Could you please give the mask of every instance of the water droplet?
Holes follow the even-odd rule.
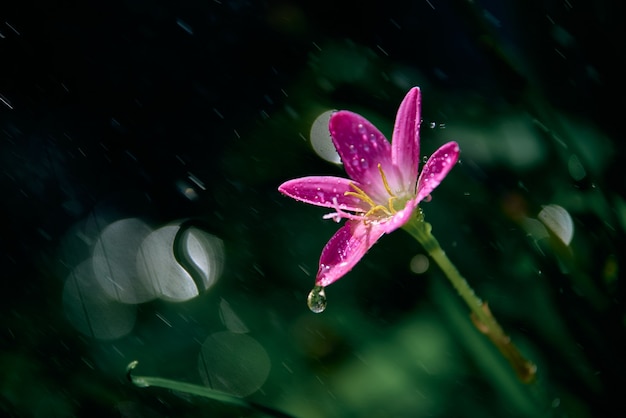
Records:
[[[428,161],[428,156],[423,156],[422,158],[422,162],[425,163]]]
[[[324,311],[327,305],[327,302],[324,287],[322,286],[316,285],[310,292],[307,298],[307,304],[310,310],[315,313],[320,313]]]

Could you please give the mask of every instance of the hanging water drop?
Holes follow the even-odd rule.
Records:
[[[310,292],[307,298],[307,304],[310,310],[315,313],[320,313],[324,311],[327,305],[327,302],[324,287],[322,286],[316,285]]]

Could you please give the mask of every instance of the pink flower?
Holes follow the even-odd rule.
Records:
[[[457,162],[460,151],[457,142],[449,142],[438,149],[428,160],[418,178],[418,167],[420,160],[419,131],[421,120],[421,94],[419,88],[414,87],[407,94],[400,106],[397,114],[391,144],[376,127],[360,115],[347,111],[337,111],[331,117],[329,123],[330,134],[350,179],[328,176],[315,176],[299,178],[285,182],[279,188],[280,192],[295,199],[311,204],[331,208],[335,211],[323,217],[338,222],[344,218],[348,220],[328,242],[322,251],[315,285],[323,287],[329,285],[348,273],[382,235],[394,231],[407,223],[420,202],[434,190]]]

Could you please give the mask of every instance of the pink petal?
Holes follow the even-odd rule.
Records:
[[[319,206],[335,208],[334,198],[340,209],[355,212],[364,212],[369,210],[369,205],[356,197],[350,195],[346,196],[344,192],[355,190],[349,185],[352,183],[359,187],[358,183],[345,178],[326,176],[310,176],[287,181],[279,186],[278,190],[282,193],[294,199]]]
[[[352,269],[356,264],[384,233],[384,224],[370,223],[365,223],[362,221],[347,221],[345,225],[336,232],[326,245],[322,251],[319,270],[316,277],[316,285],[327,286],[339,279]]]
[[[366,119],[355,113],[347,111],[338,111],[331,116],[329,123],[329,128],[334,145],[340,155],[346,171],[349,176],[364,186],[364,190],[383,200],[387,199],[388,195],[384,187],[378,167],[380,163],[390,183],[397,178],[397,173],[391,162],[391,145],[380,131]]]
[[[398,168],[398,170],[403,179],[403,183],[409,191],[414,192],[418,173],[420,153],[419,133],[421,120],[421,95],[419,87],[413,87],[407,94],[401,104],[397,113],[394,128],[392,140],[392,161]]]
[[[405,208],[395,213],[391,219],[384,223],[384,232],[388,234],[399,228],[403,226],[408,222],[419,203],[419,199],[415,198],[406,203]]]
[[[460,148],[456,142],[450,142],[445,144],[433,153],[426,163],[419,177],[418,183],[417,202],[421,201],[424,197],[428,196],[441,182],[457,162],[460,152]]]

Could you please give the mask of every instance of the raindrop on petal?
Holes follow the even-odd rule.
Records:
[[[324,287],[322,286],[316,285],[310,292],[307,298],[307,304],[310,310],[315,313],[320,313],[324,311],[327,305],[327,302]]]

